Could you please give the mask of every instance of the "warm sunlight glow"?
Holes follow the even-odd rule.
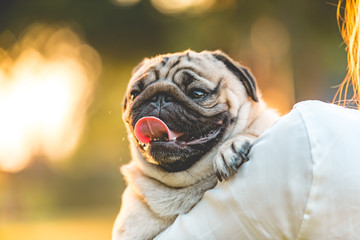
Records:
[[[273,19],[265,17],[261,17],[254,23],[251,29],[251,42],[255,50],[264,55],[275,57],[281,56],[285,54],[289,51],[290,45],[290,34],[282,23]]]
[[[51,160],[61,159],[69,155],[74,149],[78,141],[86,119],[86,111],[92,96],[94,84],[100,72],[101,65],[99,56],[94,49],[84,43],[74,32],[67,28],[53,28],[37,25],[33,25],[25,34],[11,49],[4,50],[0,48],[0,170],[13,172],[23,169],[35,156],[43,156]]]
[[[347,46],[347,53],[348,71],[346,76],[343,82],[341,83],[336,95],[339,101],[339,104],[344,105],[348,104],[347,100],[348,90],[351,84],[353,91],[353,95],[349,102],[355,101],[359,110],[360,108],[359,102],[360,98],[360,35],[360,1],[354,0],[347,0],[344,9],[342,5],[343,0],[340,0],[338,4],[337,13],[337,17],[339,25],[340,30],[345,43]],[[343,16],[340,14],[343,9]]]
[[[208,9],[214,4],[215,0],[151,0],[152,4],[156,8],[161,12],[167,14],[174,14],[183,12],[188,11],[197,13],[202,12]]]
[[[260,17],[253,23],[251,30],[251,44],[254,50],[255,61],[257,69],[256,74],[257,78],[261,81],[261,86],[263,97],[270,107],[276,108],[282,114],[286,114],[292,107],[295,102],[293,72],[293,65],[291,59],[290,51],[291,43],[290,34],[283,23],[275,19],[267,17]]]
[[[110,0],[117,5],[122,6],[132,6],[138,3],[139,2],[141,1],[139,0]]]

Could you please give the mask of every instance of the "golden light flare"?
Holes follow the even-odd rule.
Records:
[[[351,84],[353,91],[353,95],[349,101],[354,101],[357,105],[358,109],[360,109],[359,100],[360,102],[360,35],[360,1],[354,0],[346,0],[344,8],[342,5],[343,1],[341,0],[338,2],[337,13],[337,18],[339,27],[344,41],[346,45],[347,55],[347,62],[348,64],[347,73],[336,94],[334,100],[334,102],[337,98],[340,105],[346,105],[348,102],[347,98],[348,90]],[[343,8],[343,16],[340,14]]]
[[[255,50],[264,55],[276,57],[285,55],[289,51],[290,47],[290,35],[286,28],[281,22],[271,18],[264,17],[260,17],[260,18],[256,20],[251,29],[251,42]]]
[[[295,90],[293,76],[293,70],[290,53],[291,45],[291,41],[290,34],[283,23],[275,19],[267,17],[260,17],[253,23],[251,30],[251,44],[254,51],[253,56],[255,64],[254,68],[256,76],[261,84],[261,89],[263,97],[270,107],[276,108],[281,114],[287,113],[292,107],[295,102]]]
[[[111,0],[113,3],[122,7],[132,6],[138,3],[139,2],[141,1],[139,0]]]
[[[186,11],[187,12],[196,13],[203,12],[209,9],[215,2],[215,0],[151,0],[152,5],[159,11],[165,14],[176,14],[181,13]]]
[[[92,98],[94,85],[101,71],[101,61],[97,52],[83,41],[75,32],[65,27],[53,27],[37,24],[31,26],[17,42],[9,49],[0,49],[0,170],[11,172],[19,171],[26,167],[35,156],[43,156],[51,160],[63,159],[69,155],[75,148],[83,129],[86,118],[86,112]]]

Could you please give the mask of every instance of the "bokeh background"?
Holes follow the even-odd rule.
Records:
[[[119,170],[120,165],[129,161],[128,143],[121,116],[121,104],[126,85],[133,67],[143,58],[165,53],[192,49],[197,51],[221,49],[238,61],[251,69],[267,103],[283,114],[289,111],[294,103],[314,98],[331,103],[337,87],[344,77],[346,69],[346,55],[336,20],[336,0],[251,0],[57,0],[0,0],[0,239],[7,240],[27,239],[31,240],[60,239],[75,240],[110,239],[112,225],[120,206],[124,182]]]

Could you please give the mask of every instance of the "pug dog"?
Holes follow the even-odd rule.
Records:
[[[121,171],[128,185],[123,194],[121,208],[113,228],[113,240],[127,239],[136,240],[152,239],[174,222],[177,216],[188,212],[200,201],[206,191],[214,187],[218,181],[226,180],[236,173],[241,165],[248,160],[247,155],[253,141],[275,122],[279,115],[274,110],[267,108],[257,89],[255,80],[250,72],[221,51],[203,51],[199,53],[189,50],[179,53],[162,55],[149,59],[145,59],[134,70],[127,89],[123,104],[123,118],[127,127],[132,159],[129,164],[122,167]]]

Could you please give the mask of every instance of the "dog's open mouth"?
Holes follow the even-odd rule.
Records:
[[[219,121],[206,131],[202,131],[191,133],[186,133],[176,132],[170,129],[161,119],[154,117],[150,116],[141,118],[136,124],[134,129],[135,135],[139,142],[143,145],[151,144],[156,143],[174,143],[181,146],[184,145],[188,146],[193,145],[202,144],[207,142],[217,137],[221,131],[223,121]]]
[[[137,121],[134,127],[134,133],[140,148],[146,152],[146,160],[150,163],[157,165],[168,172],[177,172],[185,170],[192,166],[195,163],[214,146],[221,138],[227,126],[227,118],[224,116],[223,120],[214,120],[214,123],[203,126],[203,123],[196,131],[184,128],[184,132],[177,132],[169,128],[165,122],[156,117],[148,116],[149,117],[144,117]]]

